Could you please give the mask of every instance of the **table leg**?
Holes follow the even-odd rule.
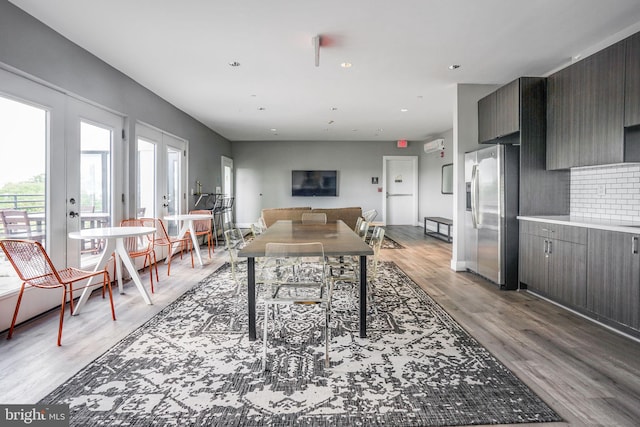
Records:
[[[94,269],[94,272],[99,271],[104,269],[111,256],[115,251],[116,246],[115,242],[111,239],[107,239],[105,248]],[[75,305],[75,308],[72,315],[77,315],[89,296],[91,291],[90,286],[95,277],[93,277],[88,280],[82,293],[78,301]]]
[[[247,265],[248,287],[248,314],[249,336],[249,341],[256,341],[256,309],[255,280],[255,257],[248,257]]]
[[[117,242],[116,245],[116,249],[114,253],[113,251],[114,265],[114,273],[115,273],[118,285],[118,289],[120,294],[124,294],[122,276],[122,265],[120,257],[118,253],[117,246]]]
[[[195,252],[200,266],[203,266],[203,263],[200,251],[199,243],[197,238],[193,224],[193,220],[192,222],[191,220],[187,222],[189,223],[188,227],[192,241],[193,245],[193,249]]]
[[[366,256],[360,256],[360,335],[359,333],[360,338],[366,338],[366,329],[367,307],[367,265]]]
[[[122,263],[127,269],[134,283],[138,289],[144,300],[147,304],[151,305],[152,302],[141,281],[136,268],[128,254],[128,253],[125,247],[123,238],[117,238],[116,245],[116,250]],[[121,280],[121,272],[118,279]],[[148,273],[152,274],[151,269]],[[121,271],[121,268],[118,270]]]

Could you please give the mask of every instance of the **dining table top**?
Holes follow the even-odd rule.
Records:
[[[118,238],[135,236],[153,233],[157,230],[153,227],[131,226],[117,226],[115,227],[103,227],[83,229],[83,230],[68,233],[69,238],[76,239],[101,238]]]
[[[280,220],[273,224],[261,234],[257,236],[238,252],[238,257],[264,257],[267,243],[300,243],[319,242],[323,244],[324,254],[328,256],[341,255],[350,256],[348,255],[362,256],[373,255],[373,249],[349,227],[342,220],[330,221],[325,224],[304,224],[300,221],[294,221]]]

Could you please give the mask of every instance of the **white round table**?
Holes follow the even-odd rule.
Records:
[[[98,271],[104,269],[112,254],[116,257],[116,273],[118,281],[118,286],[120,293],[123,293],[122,278],[122,267],[120,264],[121,261],[127,269],[138,290],[147,304],[153,304],[141,281],[137,271],[124,245],[124,238],[144,235],[156,232],[155,227],[104,227],[102,228],[91,228],[69,233],[69,238],[78,240],[93,239],[103,239],[106,241],[104,249],[97,264],[93,271]],[[72,315],[78,314],[89,295],[89,287],[85,287]],[[91,284],[91,279],[87,284]]]
[[[197,258],[200,266],[203,266],[203,263],[199,248],[199,243],[194,228],[193,221],[198,220],[213,220],[213,214],[181,214],[166,216],[163,218],[168,221],[183,221],[178,234],[178,239],[182,238],[188,230],[189,231]],[[165,261],[166,264],[172,255],[173,257],[174,248]]]

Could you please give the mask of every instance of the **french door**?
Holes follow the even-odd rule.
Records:
[[[137,177],[136,194],[136,212],[139,217],[148,217],[163,218],[168,215],[186,213],[187,205],[186,201],[187,175],[186,159],[187,141],[142,124],[136,124],[136,140],[137,146],[136,173]],[[168,228],[169,234],[178,234],[178,224],[171,222],[166,224]]]
[[[83,229],[118,225],[123,216],[125,195],[124,190],[124,178],[125,166],[122,134],[123,124],[123,117],[75,99],[69,99],[67,103],[66,148],[66,225],[67,233]],[[82,241],[67,239],[67,264],[87,268],[95,265],[102,250],[102,242],[94,240]]]

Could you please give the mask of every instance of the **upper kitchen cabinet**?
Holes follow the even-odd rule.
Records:
[[[626,53],[625,92],[625,116],[624,125],[628,127],[631,126],[640,125],[640,32],[627,39]]]
[[[546,166],[548,170],[567,169],[576,165],[580,152],[580,124],[583,119],[574,105],[582,102],[584,87],[578,83],[584,80],[584,63],[580,62],[548,77],[547,82],[547,103]]]
[[[576,166],[588,166],[625,162],[624,120],[625,88],[625,54],[626,39],[556,73],[548,78],[547,107],[547,169],[564,169]]]
[[[488,143],[495,139],[510,135],[520,130],[520,80],[518,79],[502,87],[478,101],[478,131],[479,143]]]
[[[479,139],[481,143],[520,144],[519,195],[519,215],[563,215],[569,213],[569,170],[547,171],[546,166],[545,141],[546,135],[546,79],[539,77],[521,77],[501,87],[478,102]]]
[[[625,40],[584,59],[585,94],[581,108],[584,114],[584,120],[581,125],[579,166],[588,166],[602,164],[620,163],[624,161],[624,91],[625,69]]]

